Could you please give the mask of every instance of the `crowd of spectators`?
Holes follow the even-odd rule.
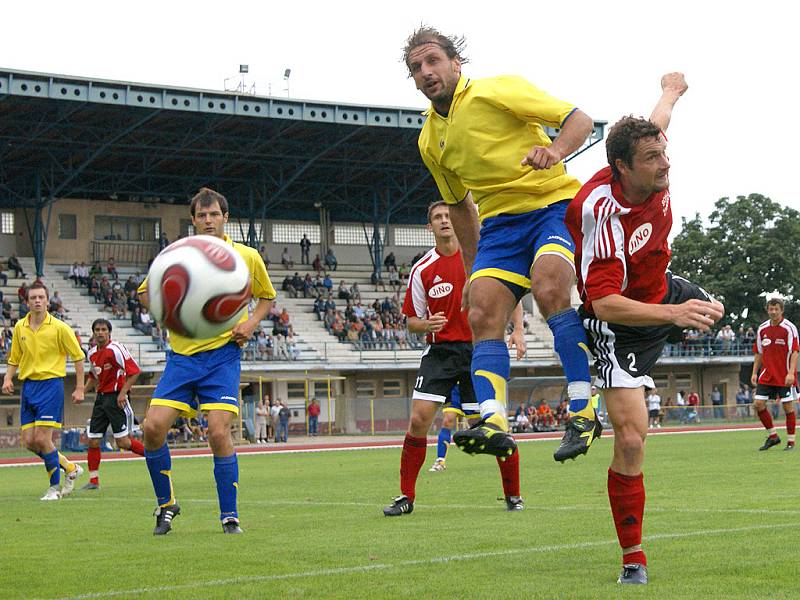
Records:
[[[543,397],[535,406],[532,402],[520,402],[515,412],[510,418],[510,422],[513,432],[517,433],[553,431],[564,426],[569,417],[569,401],[565,398],[553,409]]]
[[[684,332],[682,341],[675,343],[668,343],[663,352],[664,356],[706,357],[713,356],[723,356],[727,355],[738,356],[751,354],[756,335],[754,327],[742,325],[736,330],[730,325],[726,325],[715,331],[701,332],[695,329],[688,329]]]
[[[290,316],[286,308],[280,308],[274,302],[267,319],[272,322],[272,330],[259,325],[243,351],[243,359],[256,361],[261,360],[267,361],[272,360],[298,360],[300,353]],[[251,315],[256,303],[253,298],[248,308]]]

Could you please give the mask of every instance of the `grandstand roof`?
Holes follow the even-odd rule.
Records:
[[[231,205],[231,216],[317,220],[320,204],[329,209],[333,221],[423,222],[425,217],[423,209],[438,193],[418,155],[416,139],[424,120],[421,109],[359,105],[272,97],[0,69],[0,204],[7,206],[30,205],[39,187],[43,196],[183,203],[201,186],[209,186],[225,194]],[[598,122],[586,147],[603,138],[605,122]]]

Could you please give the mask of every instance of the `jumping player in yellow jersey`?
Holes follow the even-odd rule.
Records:
[[[229,331],[212,339],[190,339],[170,331],[170,352],[164,372],[154,391],[143,428],[146,461],[157,499],[155,536],[170,533],[172,520],[181,512],[174,496],[171,479],[171,459],[166,439],[170,427],[179,415],[194,417],[198,411],[207,411],[208,439],[214,458],[214,472],[220,508],[220,518],[224,533],[241,533],[237,507],[238,463],[230,433],[231,420],[238,412],[238,397],[240,374],[241,345],[251,338],[256,327],[268,312],[276,293],[260,256],[255,249],[232,242],[224,233],[224,226],[229,217],[228,204],[224,196],[204,187],[192,199],[190,208],[193,225],[197,234],[211,235],[227,241],[244,258],[251,275],[253,297],[259,301],[249,319],[244,310],[240,322]],[[147,303],[147,279],[139,288],[140,299]]]
[[[586,336],[576,312],[571,308],[570,293],[575,277],[573,262],[574,245],[563,222],[566,206],[580,187],[580,182],[566,173],[562,160],[581,146],[593,128],[592,119],[572,105],[548,95],[520,77],[504,76],[475,80],[462,75],[464,39],[444,35],[424,25],[407,39],[403,58],[417,87],[432,103],[419,138],[420,153],[450,209],[450,217],[462,249],[465,267],[470,276],[463,296],[474,338],[472,377],[482,419],[473,428],[454,434],[454,443],[467,452],[511,456],[516,445],[508,432],[506,400],[510,363],[503,332],[516,304],[529,288],[551,331],[567,378],[571,417],[563,440],[553,456],[560,461],[583,454],[603,430],[589,402],[590,382]],[[552,144],[542,126],[561,129]]]
[[[66,357],[73,359],[76,375],[76,386],[72,396],[73,402],[83,401],[84,392],[84,354],[73,331],[70,327],[47,312],[49,293],[45,285],[38,281],[28,287],[26,296],[30,309],[29,315],[17,322],[14,328],[7,370],[2,387],[3,394],[14,393],[13,377],[19,369],[19,378],[22,382],[20,397],[21,442],[26,448],[42,458],[50,478],[50,486],[41,500],[58,500],[72,491],[75,480],[83,471],[81,467],[70,462],[56,450],[52,439],[54,430],[62,427],[64,395],[64,379],[66,375]],[[65,479],[61,487],[59,465],[66,471]]]

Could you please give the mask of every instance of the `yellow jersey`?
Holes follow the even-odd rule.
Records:
[[[30,327],[31,312],[15,324],[12,336],[12,344],[7,364],[18,366],[18,378],[23,381],[28,379],[35,380],[42,380],[66,376],[66,359],[68,355],[74,361],[83,361],[84,354],[71,327],[48,313],[36,332]]]
[[[580,181],[567,174],[563,161],[546,170],[537,170],[519,164],[533,146],[550,146],[552,142],[542,126],[560,128],[575,109],[573,105],[554,98],[519,76],[503,76],[473,80],[462,75],[457,85],[448,115],[443,118],[432,107],[426,111],[427,118],[419,137],[418,144],[422,158],[431,173],[444,200],[450,204],[457,204],[471,191],[481,219],[502,214],[519,214],[529,212],[559,201],[573,198],[580,188]]]
[[[243,258],[248,268],[251,278],[251,293],[254,298],[272,300],[277,296],[266,269],[265,264],[256,250],[245,245],[233,242],[226,234],[223,240],[232,246]],[[222,334],[213,338],[195,339],[183,336],[170,330],[169,339],[170,346],[175,353],[189,356],[201,352],[216,349],[228,343],[232,336],[230,329]],[[139,294],[147,292],[147,279],[145,279],[137,290]],[[244,308],[238,323],[242,323],[248,319],[247,310]]]

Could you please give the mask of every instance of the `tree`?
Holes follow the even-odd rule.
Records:
[[[784,207],[759,194],[751,194],[746,197],[740,196],[734,201],[724,197],[716,202],[715,209],[709,217],[710,225],[706,230],[698,214],[693,220],[682,219],[682,230],[673,241],[671,270],[699,284],[725,304],[726,310],[725,322],[734,325],[759,323],[764,318],[766,295],[776,292],[787,300],[786,315],[791,320],[800,313],[800,308],[792,302],[795,298],[800,277],[800,213],[792,208]]]

